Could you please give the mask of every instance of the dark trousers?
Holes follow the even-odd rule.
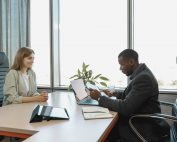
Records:
[[[112,130],[108,138],[108,142],[139,142],[139,141],[132,131],[131,130],[128,124],[128,123],[127,119],[126,121],[124,120],[123,122],[121,118],[119,118],[119,120],[115,126]]]

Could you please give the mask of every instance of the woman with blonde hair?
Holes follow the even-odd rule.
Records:
[[[44,91],[40,93],[37,92],[36,77],[35,73],[32,69],[32,67],[34,60],[34,52],[33,50],[29,48],[23,47],[18,50],[14,60],[14,62],[9,72],[7,73],[4,86],[4,96],[3,105],[14,104],[20,103],[37,102],[43,102],[48,100],[48,93],[45,91]]]

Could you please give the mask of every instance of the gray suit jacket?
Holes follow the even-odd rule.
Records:
[[[102,96],[99,101],[99,104],[104,107],[106,107],[114,111],[119,112],[119,115],[126,116],[130,116],[134,114],[146,114],[159,113],[161,112],[160,105],[158,99],[158,95],[159,93],[158,88],[158,84],[153,74],[152,73],[145,64],[140,64],[140,65],[133,73],[130,77],[131,82],[129,84],[123,93],[118,93],[117,96],[118,99],[115,100],[105,96]]]
[[[14,104],[18,103],[22,103],[22,99],[23,97],[27,97],[39,95],[38,91],[37,93],[36,77],[35,72],[32,70],[28,70],[29,80],[29,91],[27,92],[26,86],[23,84],[25,84],[23,79],[21,75],[21,72],[16,70],[11,69],[7,74],[5,79],[4,90],[4,96],[3,105]]]
[[[117,136],[123,142],[137,142],[139,141],[132,132],[130,128],[128,123],[130,116],[137,114],[146,114],[159,113],[161,112],[160,105],[158,98],[159,91],[158,90],[158,84],[153,74],[152,73],[145,64],[141,64],[133,73],[130,77],[130,82],[126,89],[125,89],[123,93],[118,93],[117,95],[117,99],[112,99],[108,97],[104,96],[101,97],[99,101],[99,105],[110,109],[119,113],[118,125],[113,129],[112,133],[115,132],[113,140],[115,140]],[[163,128],[165,122],[158,121],[150,122],[146,120],[136,120],[136,125],[135,125],[143,136],[150,142],[154,142],[159,141],[159,137],[156,136],[154,132],[161,133],[156,131],[160,129],[158,128]]]

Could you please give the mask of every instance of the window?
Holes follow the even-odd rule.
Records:
[[[127,48],[127,1],[123,0],[63,0],[58,4],[59,6],[53,6],[53,11],[57,11],[57,8],[60,6],[59,12],[59,16],[55,15],[53,17],[53,28],[54,42],[53,46],[55,55],[54,60],[56,69],[57,67],[60,69],[55,71],[60,71],[60,74],[55,73],[55,86],[60,85],[69,85],[69,78],[76,73],[77,69],[81,67],[83,62],[90,65],[90,69],[92,69],[95,74],[101,73],[110,79],[110,84],[115,84],[120,87],[126,86],[127,82],[127,77],[120,72],[117,57],[119,53],[123,50]],[[57,38],[59,38],[59,42],[57,44]],[[57,0],[55,0],[52,2],[57,3]],[[60,63],[57,61],[60,60]],[[55,57],[59,57],[59,59]]]
[[[52,0],[52,22],[53,20],[52,25],[52,43],[53,47],[52,45],[53,57],[53,85],[54,87],[58,87],[60,84],[60,57],[59,42],[60,44],[59,37],[59,33],[60,35],[59,28],[59,13],[60,9],[59,0]]]
[[[31,47],[35,52],[35,57],[34,66],[33,68],[36,73],[37,78],[37,82],[38,86],[49,86],[50,84],[50,41],[49,22],[49,0],[31,0]]]
[[[157,78],[159,85],[160,89],[177,89],[177,39],[176,41],[177,33],[177,8],[176,10],[177,1],[175,0],[134,0],[134,47],[139,53],[140,57],[140,61],[145,62],[149,67]]]

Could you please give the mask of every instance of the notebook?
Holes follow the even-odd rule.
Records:
[[[40,122],[44,120],[48,120],[46,121],[53,120],[64,120],[64,119],[68,120],[69,118],[68,112],[67,112],[66,108],[62,108],[49,106],[42,106],[38,105],[33,111],[31,116],[30,123],[36,122]]]
[[[91,107],[82,107],[82,111],[83,113],[84,119],[88,120],[91,119],[100,119],[111,118],[114,116],[109,112],[110,111],[106,108],[95,106]]]
[[[77,103],[80,105],[98,105],[98,101],[92,99],[89,95],[90,95],[90,91],[86,88],[84,84],[83,79],[76,79],[78,80],[73,80],[71,81],[71,85],[73,89],[74,93],[76,97]]]

